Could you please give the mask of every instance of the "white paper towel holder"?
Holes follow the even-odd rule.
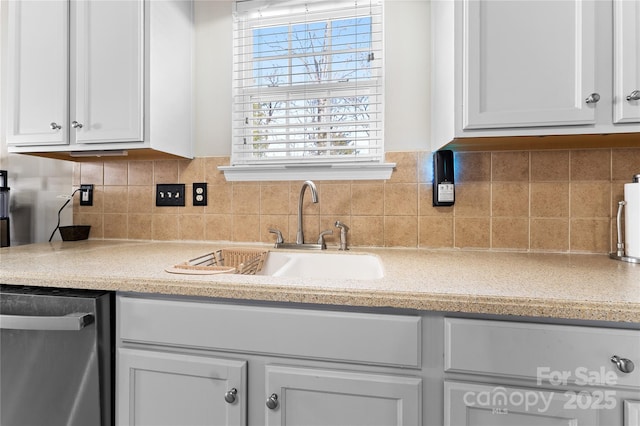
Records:
[[[616,221],[617,229],[617,241],[616,252],[610,253],[610,258],[631,263],[640,263],[640,258],[636,257],[628,256],[625,253],[625,245],[622,238],[621,217],[623,209],[626,204],[626,201],[619,201]],[[636,174],[633,178],[632,182],[635,183],[640,184],[640,174]]]

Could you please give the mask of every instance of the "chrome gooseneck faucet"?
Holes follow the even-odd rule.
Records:
[[[318,194],[316,186],[312,181],[308,180],[304,182],[300,191],[298,207],[298,226],[295,243],[286,243],[282,235],[282,232],[274,228],[269,228],[268,232],[275,234],[276,236],[275,248],[304,249],[326,250],[325,236],[333,234],[333,230],[326,230],[321,232],[316,243],[304,243],[303,220],[303,207],[304,195],[307,188],[310,189],[313,203],[318,203]]]
[[[296,244],[304,244],[303,221],[303,203],[305,191],[307,187],[311,190],[312,199],[313,203],[318,203],[318,195],[316,186],[313,181],[308,180],[303,183],[300,191],[298,207],[298,227],[296,237]]]

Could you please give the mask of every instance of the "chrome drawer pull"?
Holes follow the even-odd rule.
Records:
[[[267,400],[266,402],[266,406],[270,409],[272,410],[277,408],[279,404],[277,394],[273,393]]]
[[[634,369],[635,368],[634,364],[631,360],[624,358],[619,357],[615,355],[611,357],[611,362],[615,363],[619,371],[620,371],[624,373],[631,373]]]
[[[600,95],[597,93],[591,93],[585,100],[585,102],[588,104],[594,104],[600,101]]]
[[[224,397],[226,402],[230,404],[234,403],[236,401],[236,397],[237,393],[238,392],[236,388],[233,388],[226,392]]]
[[[631,101],[640,100],[640,90],[635,90],[631,92],[631,94],[626,97],[627,102],[628,101]]]

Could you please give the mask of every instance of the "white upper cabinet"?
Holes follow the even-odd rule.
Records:
[[[614,0],[614,123],[640,122],[640,0]]]
[[[111,151],[145,152],[153,157],[153,152],[183,157],[192,157],[192,43],[193,21],[192,2],[183,0],[136,0],[122,1],[100,0],[53,0],[45,1],[15,0],[9,2],[8,61],[8,115],[7,140],[10,152],[31,153],[66,159],[81,155]]]
[[[8,34],[9,32],[7,71],[7,103],[8,107],[7,140],[9,144],[61,145],[68,142],[68,69],[68,26],[69,3],[48,1],[9,2]]]
[[[456,138],[578,134],[622,133],[640,132],[640,101],[625,100],[637,87],[640,77],[638,66],[640,21],[639,16],[640,0],[532,0],[512,1],[490,0],[433,0],[432,5],[432,149],[438,149]]]
[[[585,98],[595,90],[594,3],[576,1],[487,1],[465,0],[466,26],[464,36],[463,108],[463,129],[476,129],[595,123],[595,104],[585,103]]]
[[[75,34],[72,33],[72,81],[71,112],[72,133],[77,143],[130,142],[143,141],[143,82],[144,60],[144,14],[143,1],[82,1],[73,3],[73,18]]]

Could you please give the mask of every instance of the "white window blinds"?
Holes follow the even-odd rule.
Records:
[[[382,132],[383,117],[382,34],[382,0],[297,1],[247,0],[237,2],[234,17],[234,99],[232,165],[269,164],[292,164],[357,162],[382,163],[384,156]]]

